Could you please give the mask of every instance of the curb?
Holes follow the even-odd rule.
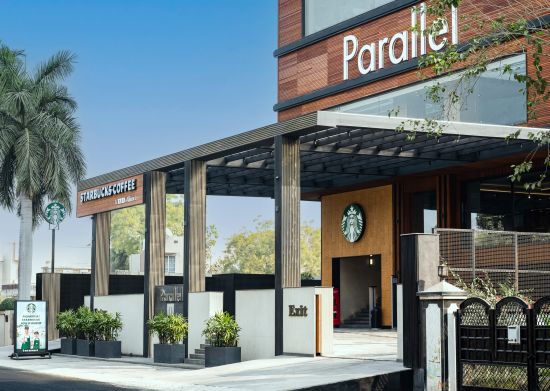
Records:
[[[189,364],[168,364],[164,363],[144,362],[140,362],[134,361],[124,357],[119,359],[94,357],[84,356],[68,355],[66,354],[56,353],[52,356],[56,356],[68,358],[75,358],[91,360],[111,362],[120,363],[125,363],[139,365],[145,365],[157,367],[175,368],[188,369],[193,370],[204,369],[204,367],[199,365]]]

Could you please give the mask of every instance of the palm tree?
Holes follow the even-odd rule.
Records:
[[[80,146],[80,130],[74,115],[77,104],[61,83],[72,71],[75,58],[73,54],[65,51],[59,52],[37,67],[35,72],[28,72],[25,65],[23,52],[10,49],[4,45],[0,45],[0,205],[11,210],[17,210],[20,217],[19,258],[19,299],[30,299],[30,293],[32,266],[32,233],[42,219],[42,209],[46,200],[59,200],[70,210],[71,186],[83,177],[85,170],[85,162]]]

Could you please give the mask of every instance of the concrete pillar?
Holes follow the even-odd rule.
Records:
[[[421,304],[421,332],[422,338],[420,348],[425,376],[424,390],[441,390],[446,389],[453,391],[457,388],[449,388],[451,384],[456,387],[456,352],[455,335],[448,335],[449,324],[454,324],[454,312],[451,312],[452,317],[448,317],[449,310],[456,311],[459,304],[468,297],[465,292],[445,281],[443,281],[430,288],[418,293]]]
[[[284,312],[283,305],[283,288],[300,287],[301,282],[300,271],[300,200],[301,196],[300,183],[300,139],[281,136],[277,136],[275,140],[275,251],[275,308],[276,312],[275,321],[275,355],[283,355],[283,316]]]
[[[57,315],[60,310],[60,281],[61,275],[58,273],[42,273],[42,300],[48,302],[48,340],[53,340],[59,338],[59,333],[56,327],[56,323]]]
[[[152,354],[150,347],[151,339],[146,324],[147,320],[154,316],[154,296],[155,286],[164,285],[164,267],[165,245],[166,217],[166,174],[162,172],[150,172],[145,174],[145,238],[144,261],[144,333],[143,354],[146,358]]]

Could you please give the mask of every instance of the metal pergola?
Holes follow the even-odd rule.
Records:
[[[300,177],[302,198],[315,200],[315,195],[330,189],[356,186],[373,181],[387,180],[404,175],[415,174],[473,162],[513,155],[530,151],[534,145],[529,139],[529,135],[546,129],[470,123],[438,121],[442,133],[436,136],[426,131],[418,131],[420,121],[403,118],[319,111],[287,121],[274,124],[202,145],[82,181],[77,186],[80,190],[151,171],[162,171],[168,174],[166,188],[167,193],[184,193],[185,160],[201,160],[207,162],[207,195],[274,197],[274,137],[282,136],[299,138],[301,167]],[[518,136],[511,140],[506,137],[517,132]],[[415,138],[410,137],[415,130]],[[396,131],[399,126],[403,131]]]

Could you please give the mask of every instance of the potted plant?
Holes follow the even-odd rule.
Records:
[[[188,331],[188,323],[185,317],[180,314],[167,315],[161,312],[148,321],[147,324],[150,334],[158,336],[159,343],[154,345],[153,357],[155,363],[180,363],[184,362],[185,356],[185,344],[181,343],[187,337]]]
[[[208,319],[202,334],[210,345],[205,347],[205,366],[210,367],[235,363],[241,361],[241,348],[237,346],[240,328],[234,318],[227,312],[220,312]]]
[[[121,341],[117,341],[118,334],[122,328],[122,323],[120,313],[111,314],[103,310],[98,310],[94,312],[94,324],[97,331],[97,337],[94,344],[94,352],[96,357],[107,358],[121,358]]]
[[[61,341],[61,354],[67,354],[72,355],[76,354],[77,328],[77,318],[75,313],[72,309],[58,313],[56,327],[59,331],[60,336],[62,336]]]
[[[94,322],[94,312],[86,306],[80,306],[76,312],[76,330],[77,335],[76,348],[76,354],[80,356],[94,356],[94,342],[97,338],[97,333],[96,326]]]

